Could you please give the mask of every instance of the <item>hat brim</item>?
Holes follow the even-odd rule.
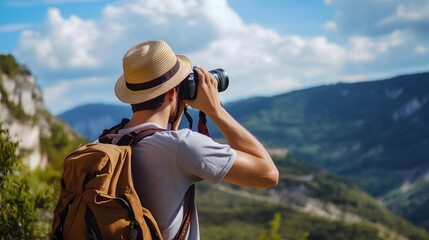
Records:
[[[115,93],[118,99],[122,102],[130,104],[136,104],[145,102],[157,97],[165,93],[178,85],[185,79],[188,74],[192,72],[192,64],[190,60],[186,57],[182,55],[176,55],[180,65],[179,69],[175,75],[165,82],[157,86],[152,88],[139,91],[135,91],[129,90],[126,86],[126,82],[123,75],[118,79],[115,85]]]

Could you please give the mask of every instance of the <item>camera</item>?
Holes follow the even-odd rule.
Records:
[[[179,98],[182,100],[190,99],[191,100],[195,99],[197,96],[198,82],[198,78],[197,74],[193,71],[194,72],[191,72],[179,86]],[[227,74],[224,69],[218,68],[217,69],[211,70],[210,69],[209,73],[214,76],[218,83],[218,92],[222,92],[226,90],[228,88],[229,82],[229,78]],[[196,67],[192,68],[195,69]]]

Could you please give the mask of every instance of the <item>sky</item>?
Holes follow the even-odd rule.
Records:
[[[342,82],[354,82],[383,79],[405,74],[429,71],[429,0],[176,0],[0,0],[0,54],[13,54],[20,63],[28,67],[35,77],[44,94],[45,104],[53,114],[58,114],[74,107],[88,103],[109,103],[120,104],[113,93],[114,84],[122,73],[122,57],[128,49],[142,41],[153,39],[161,39],[167,42],[176,54],[183,54],[189,57],[193,64],[207,69],[224,68],[230,77],[230,87],[221,94],[221,100],[225,102],[257,96],[271,96],[309,87]]]

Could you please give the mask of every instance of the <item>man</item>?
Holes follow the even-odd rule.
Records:
[[[118,80],[115,86],[115,94],[122,102],[131,104],[133,111],[133,115],[126,127],[118,132],[114,139],[118,139],[124,134],[141,129],[155,127],[166,129],[171,125],[171,130],[159,132],[144,139],[133,147],[132,166],[134,184],[143,206],[147,207],[156,219],[164,239],[173,239],[179,230],[186,206],[185,196],[189,186],[202,180],[215,184],[222,180],[240,186],[263,188],[271,187],[277,184],[279,173],[271,158],[260,142],[255,138],[235,120],[228,113],[221,105],[217,88],[217,82],[209,72],[199,67],[195,69],[199,81],[197,99],[183,102],[178,99],[178,85],[193,71],[191,61],[184,56],[174,54],[171,48],[164,41],[156,40],[143,42],[128,50],[123,59],[123,74]],[[185,104],[205,112],[219,129],[227,141],[228,145],[218,143],[206,136],[187,129],[177,129]],[[192,213],[190,226],[186,234],[187,239],[199,239],[199,229],[197,212],[195,205]]]

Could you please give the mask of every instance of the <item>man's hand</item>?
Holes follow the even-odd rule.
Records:
[[[222,108],[219,96],[218,89],[218,84],[216,79],[207,71],[200,67],[198,67],[194,70],[198,77],[198,85],[197,96],[195,100],[187,100],[186,102],[193,108],[197,109],[206,113],[209,117],[217,111]]]

